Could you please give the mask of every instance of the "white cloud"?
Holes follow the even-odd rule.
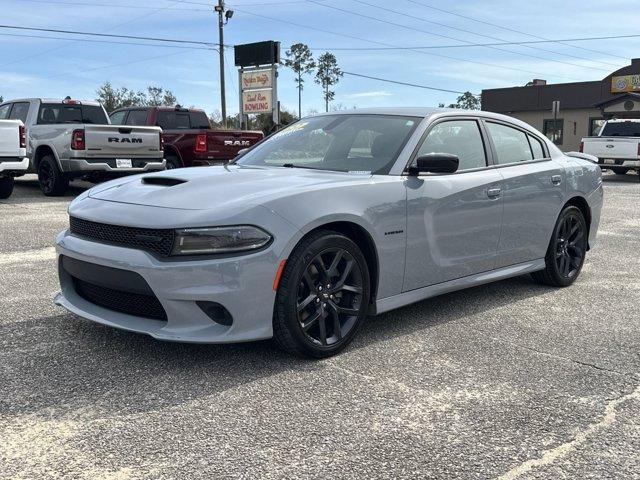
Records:
[[[349,99],[374,98],[394,96],[394,94],[390,92],[386,91],[378,90],[380,91],[368,91],[350,94],[341,95],[342,98]]]

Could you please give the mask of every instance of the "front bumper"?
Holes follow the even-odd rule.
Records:
[[[116,158],[105,159],[101,158],[99,159],[61,159],[60,161],[63,172],[105,172],[122,174],[135,173],[142,173],[152,171],[158,171],[165,170],[166,166],[166,160],[157,158],[149,159],[142,158],[138,159],[132,159],[132,168],[118,168],[116,165]]]
[[[29,166],[29,158],[17,159],[10,159],[0,158],[0,174],[15,173],[25,173]]]
[[[122,313],[99,306],[86,300],[77,293],[72,277],[61,266],[60,271],[61,292],[55,299],[56,304],[83,318],[102,324],[129,331],[147,334],[160,340],[196,343],[226,343],[258,340],[272,337],[272,318],[275,295],[272,284],[279,260],[272,247],[262,251],[239,257],[196,260],[161,260],[146,252],[118,246],[99,243],[81,238],[64,231],[58,236],[56,244],[57,254],[97,265],[135,272],[144,279],[164,308],[167,320],[161,321]],[[234,319],[230,327],[212,321],[196,303],[198,301],[215,302],[225,307]]]

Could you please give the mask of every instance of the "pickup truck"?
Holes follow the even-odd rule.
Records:
[[[14,183],[14,177],[24,174],[27,170],[29,161],[26,157],[26,139],[24,125],[22,121],[18,120],[0,120],[0,199],[5,199],[9,197],[13,191]]]
[[[195,166],[203,166],[223,164],[236,157],[239,151],[252,146],[264,138],[263,132],[257,131],[229,130],[219,130],[211,129],[207,115],[203,110],[183,108],[179,106],[171,107],[162,106],[160,107],[129,107],[116,110],[110,114],[111,123],[115,125],[136,126],[157,126],[162,128],[167,169]]]
[[[104,178],[165,169],[162,142],[161,129],[156,127],[132,127],[112,126],[103,107],[95,102],[73,100],[68,97],[63,100],[34,98],[9,101],[0,105],[0,119],[18,119],[24,123],[26,130],[26,153],[29,160],[29,173],[37,173],[41,190],[48,196],[64,195],[70,179],[85,178],[91,181],[98,181]]]
[[[609,169],[618,174],[625,175],[630,169],[640,173],[640,119],[616,119],[606,121],[597,136],[583,138],[580,145],[580,152],[592,155],[598,158],[598,164],[604,169]]]

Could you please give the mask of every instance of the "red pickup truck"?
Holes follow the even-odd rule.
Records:
[[[250,147],[264,138],[263,132],[257,131],[227,130],[217,130],[211,129],[207,115],[203,110],[161,106],[162,107],[129,107],[116,110],[110,114],[110,122],[115,125],[150,126],[158,126],[162,128],[163,132],[164,149],[167,169],[195,166],[219,165],[235,158],[240,150]]]

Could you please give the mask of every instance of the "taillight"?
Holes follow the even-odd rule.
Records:
[[[203,153],[207,151],[207,135],[205,134],[198,134],[196,139],[195,150],[196,153]]]
[[[640,144],[639,142],[638,147],[637,155],[640,156]]]
[[[579,147],[579,152],[584,153],[584,142],[581,141]],[[639,147],[640,149],[640,145],[639,143]]]
[[[85,133],[84,129],[77,129],[72,132],[71,149],[74,150],[85,150]]]
[[[164,149],[164,141],[162,133],[159,133],[159,147],[160,151],[163,151]]]
[[[20,148],[26,148],[26,131],[24,126],[19,126],[19,132],[20,144]]]

